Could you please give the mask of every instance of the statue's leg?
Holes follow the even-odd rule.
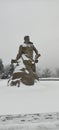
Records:
[[[30,76],[33,77],[34,81],[36,78],[39,82],[39,78],[37,74],[35,74],[37,73],[33,71],[30,65],[28,65],[27,63],[26,68],[29,72]]]
[[[31,67],[34,73],[35,71],[36,73],[36,67],[35,63],[32,63]]]
[[[25,76],[25,72],[15,72],[17,73],[13,73],[12,80],[16,79],[21,78],[24,76]]]
[[[13,79],[10,84],[12,86],[16,86],[17,84],[17,87],[20,87],[20,80],[13,81]]]
[[[28,85],[34,85],[34,80],[31,76],[30,74],[26,74],[25,77],[22,78],[21,81],[23,84]]]

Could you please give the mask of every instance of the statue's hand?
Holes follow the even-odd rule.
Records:
[[[38,63],[38,60],[36,58],[35,63]]]
[[[17,62],[14,58],[13,60],[12,58],[11,63],[17,63]]]
[[[42,54],[38,54],[35,56],[35,60],[37,60],[41,55]]]

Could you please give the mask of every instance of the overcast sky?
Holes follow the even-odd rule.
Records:
[[[41,54],[41,56],[39,62],[39,66],[44,68],[47,67],[59,67],[59,0],[0,0],[0,58],[2,58],[4,64],[6,64],[10,63],[11,59],[11,58],[15,58],[17,54],[18,50],[20,44],[23,44],[23,39],[25,35],[29,35],[32,42],[34,42],[34,44],[38,50]]]

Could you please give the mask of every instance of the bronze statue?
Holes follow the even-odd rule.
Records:
[[[11,83],[9,84],[14,85],[16,85],[18,82],[18,86],[20,85],[20,81],[21,82],[27,85],[33,85],[35,81],[36,80],[34,79],[39,80],[39,78],[37,74],[36,73],[36,65],[34,64],[38,63],[38,58],[42,55],[39,54],[37,50],[33,44],[30,40],[29,36],[25,36],[24,39],[24,44],[22,45],[20,45],[18,53],[15,60],[12,60],[13,63],[17,63],[17,65],[14,71],[11,79]],[[33,55],[33,54],[35,51],[35,59]]]

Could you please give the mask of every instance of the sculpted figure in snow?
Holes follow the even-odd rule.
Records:
[[[11,83],[11,85],[16,85],[18,82],[18,86],[20,85],[20,81],[21,82],[27,85],[33,85],[35,81],[35,80],[39,80],[39,78],[37,74],[36,73],[36,65],[34,64],[38,63],[38,59],[40,56],[40,55],[35,47],[31,41],[30,43],[30,39],[29,36],[25,36],[24,39],[24,44],[22,45],[20,45],[18,53],[16,57],[16,60],[12,60],[12,62],[16,62],[17,64],[17,66],[16,66],[12,76]],[[34,51],[35,53],[35,59],[34,56]]]

